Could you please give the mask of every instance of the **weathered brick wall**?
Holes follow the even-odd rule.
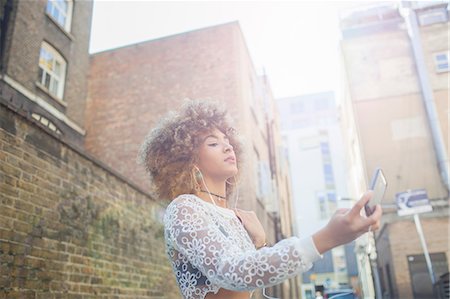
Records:
[[[179,293],[164,251],[163,233],[161,221],[163,207],[91,158],[72,149],[0,105],[0,298],[180,298]]]

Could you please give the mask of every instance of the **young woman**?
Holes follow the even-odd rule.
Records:
[[[171,201],[167,208],[164,219],[166,250],[183,297],[187,299],[200,298],[249,299],[253,290],[278,284],[311,268],[313,262],[321,258],[323,253],[337,246],[350,242],[371,229],[378,229],[382,212],[379,205],[370,217],[361,216],[360,211],[371,197],[371,191],[367,192],[350,210],[342,209],[337,211],[326,226],[308,238],[290,237],[268,247],[264,230],[255,213],[230,207],[230,198],[237,193],[238,171],[242,164],[241,146],[224,110],[209,102],[191,101],[186,103],[179,113],[173,113],[161,121],[157,127],[150,132],[141,148],[140,160],[149,174],[157,197]]]

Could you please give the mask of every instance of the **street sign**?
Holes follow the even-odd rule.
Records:
[[[427,194],[426,189],[417,189],[413,190],[409,190],[405,192],[397,193],[396,195],[397,211],[399,216],[402,216],[423,213],[432,211],[432,207],[429,201]]]

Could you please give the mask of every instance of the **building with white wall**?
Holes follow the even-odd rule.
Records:
[[[338,207],[351,207],[351,202],[348,197],[342,137],[339,121],[339,115],[333,92],[325,92],[279,99],[278,102],[283,140],[289,161],[294,209],[294,233],[301,236],[311,235],[326,224]],[[305,298],[313,298],[314,288],[338,288],[342,286],[351,286],[358,290],[356,266],[352,243],[344,247],[337,248],[325,254],[324,259],[314,265],[313,269],[303,275],[303,294]]]

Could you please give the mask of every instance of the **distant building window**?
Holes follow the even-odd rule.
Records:
[[[61,135],[62,134],[60,130],[57,128],[55,124],[43,116],[40,115],[35,113],[32,113],[32,117],[46,127],[53,131],[59,135]]]
[[[52,47],[48,44],[44,42],[41,47],[40,51],[38,81],[41,87],[45,89],[52,95],[59,99],[63,99],[64,85],[65,81],[66,63],[62,56]]]
[[[326,164],[323,165],[324,172],[324,176],[325,182],[327,188],[334,188],[334,183],[333,170],[331,164],[326,163]]]
[[[325,110],[329,108],[329,102],[328,98],[318,98],[314,100],[314,109],[317,110]]]
[[[322,193],[318,193],[317,196],[318,201],[319,205],[319,215],[320,219],[327,219],[329,215],[328,210],[327,202],[326,200],[326,196]]]
[[[73,0],[48,0],[46,10],[47,14],[69,33],[70,30],[73,5]]]
[[[340,273],[344,272],[345,274],[347,271],[345,250],[343,246],[339,246],[332,249],[333,264],[333,268],[334,268],[336,272]]]
[[[319,215],[320,219],[329,219],[336,210],[337,206],[337,197],[335,191],[320,191],[316,193],[316,197],[318,201],[319,211]]]
[[[323,156],[328,156],[330,155],[330,151],[329,146],[327,142],[322,142],[320,143],[321,151]]]
[[[450,71],[449,66],[449,52],[443,52],[439,53],[435,53],[434,55],[434,59],[436,68],[436,72],[440,73],[441,72],[448,72]]]
[[[427,26],[432,25],[438,23],[444,23],[448,22],[448,14],[445,7],[441,7],[441,8],[431,10],[427,10],[419,13],[418,17],[419,23],[422,26]]]
[[[332,192],[327,192],[327,199],[330,201],[335,202],[337,201],[337,197],[335,192],[334,191]]]
[[[258,163],[257,175],[258,179],[258,187],[257,196],[261,199],[267,199],[268,196],[270,196],[272,190],[271,189],[271,180],[270,167],[268,163],[268,162],[259,160]]]
[[[290,113],[292,114],[296,114],[304,112],[305,107],[303,102],[292,102],[290,105]]]

